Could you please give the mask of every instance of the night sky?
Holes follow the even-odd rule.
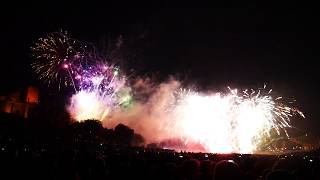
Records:
[[[73,37],[86,42],[100,43],[108,39],[115,39],[121,35],[128,55],[126,66],[134,70],[137,75],[144,75],[155,74],[164,79],[171,75],[181,77],[187,83],[204,90],[217,90],[227,86],[244,88],[249,87],[262,87],[264,83],[284,96],[293,97],[297,100],[300,108],[305,114],[307,118],[295,123],[299,128],[316,133],[320,124],[319,120],[320,114],[318,109],[319,93],[317,88],[319,80],[319,67],[317,61],[319,57],[319,33],[317,9],[281,8],[263,8],[253,4],[240,8],[224,8],[220,7],[204,8],[181,8],[155,7],[149,8],[122,6],[76,4],[65,6],[54,4],[46,4],[40,5],[35,3],[24,6],[10,6],[1,15],[2,23],[1,32],[1,59],[0,74],[1,94],[29,84],[38,85],[38,82],[32,73],[29,65],[32,60],[30,56],[30,47],[34,41],[52,31],[67,30]]]

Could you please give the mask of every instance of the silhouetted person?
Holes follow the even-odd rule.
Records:
[[[185,160],[182,165],[182,171],[184,178],[184,179],[191,180],[198,179],[199,177],[199,172],[200,164],[198,160],[194,159],[189,159],[191,160]]]
[[[165,171],[164,169],[165,177],[163,178],[168,179],[176,179],[177,177],[177,168],[175,163],[171,162],[167,163],[165,165]]]
[[[200,177],[201,175],[200,179],[203,180],[209,180],[209,179],[211,180],[212,178],[213,173],[213,169],[214,165],[212,161],[208,160],[203,160],[205,161],[201,161],[200,166],[200,173],[201,173]]]
[[[214,180],[243,180],[243,173],[238,165],[234,162],[230,160],[223,160],[219,162],[218,162],[215,167],[213,177]]]

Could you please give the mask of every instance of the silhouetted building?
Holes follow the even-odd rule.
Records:
[[[39,95],[38,88],[30,86],[25,89],[18,91],[17,91],[6,96],[0,96],[0,111],[8,113],[13,113],[21,116],[25,118],[28,118],[33,109],[37,106],[39,99]]]

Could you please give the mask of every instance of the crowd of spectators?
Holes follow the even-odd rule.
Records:
[[[316,150],[311,152],[290,153],[279,155],[222,154],[181,152],[177,152],[172,150],[155,148],[147,148],[143,146],[134,146],[121,138],[114,138],[112,143],[95,137],[98,134],[86,134],[89,138],[81,138],[77,135],[65,133],[63,136],[58,136],[56,132],[50,137],[35,138],[35,135],[28,135],[30,132],[17,123],[10,124],[11,128],[0,122],[0,179],[41,179],[60,180],[64,179],[73,180],[126,179],[145,179],[210,180],[234,179],[249,180],[264,180],[287,179],[301,180],[308,179],[320,179],[320,162],[319,164],[320,151]],[[124,127],[120,127],[120,132],[128,132],[121,135],[131,135],[135,133]],[[66,136],[72,136],[71,140]],[[116,136],[117,132],[112,134]],[[108,131],[109,135],[113,135]],[[20,135],[16,135],[18,131]]]

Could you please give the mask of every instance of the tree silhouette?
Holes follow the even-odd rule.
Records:
[[[143,146],[145,142],[145,140],[142,135],[135,133],[134,133],[131,143],[132,146]]]
[[[71,140],[77,142],[90,142],[94,143],[95,142],[97,143],[103,141],[104,133],[104,129],[100,121],[91,119],[93,120],[86,120],[82,122],[76,122],[70,125],[70,127],[66,129],[66,131],[65,135],[66,139]],[[70,138],[72,139],[67,139]]]
[[[132,141],[134,134],[134,130],[122,124],[118,124],[115,128],[114,132],[115,134],[115,138],[118,144],[123,145],[130,145],[130,144]]]

